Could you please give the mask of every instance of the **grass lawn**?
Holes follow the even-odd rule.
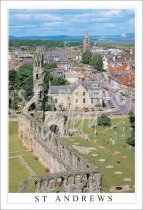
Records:
[[[19,190],[19,188],[21,181],[29,177],[30,175],[28,171],[18,158],[11,158],[13,159],[9,159],[9,192],[13,192],[11,193],[18,192]]]
[[[97,126],[97,131],[98,135],[95,135],[93,128],[90,126],[95,123],[95,120],[76,120],[78,121],[70,120],[68,121],[66,127],[68,129],[76,129],[81,130],[85,133],[89,134],[89,140],[87,141],[78,136],[74,137],[65,138],[64,141],[67,144],[71,146],[76,143],[80,144],[77,146],[91,147],[95,147],[95,151],[93,151],[87,154],[80,154],[94,164],[99,167],[99,168],[103,174],[103,183],[102,188],[103,192],[109,192],[110,186],[125,185],[130,185],[130,192],[134,192],[134,187],[133,189],[134,184],[135,168],[135,158],[134,149],[131,150],[125,140],[131,135],[130,124],[129,119],[113,118],[112,121],[112,125],[117,127],[118,132],[116,136],[114,129],[106,127],[104,128]],[[122,129],[123,121],[127,129],[126,133],[124,137],[122,137]],[[133,179],[129,182],[123,181],[124,178],[128,178]],[[113,173],[118,171],[124,173],[120,175],[116,175]],[[97,161],[100,159],[106,159],[106,162],[101,162]],[[111,165],[115,167],[111,169],[105,167]],[[98,157],[92,157],[91,154],[98,154]],[[115,144],[112,145],[111,138],[115,140]],[[115,154],[116,151],[119,154]],[[120,163],[116,162],[120,160]]]
[[[17,156],[21,155],[26,161],[30,166],[34,172],[38,175],[42,175],[46,174],[44,167],[39,161],[34,159],[34,156],[32,152],[28,151],[27,150],[22,144],[21,140],[18,137],[18,123],[15,121],[10,121],[9,124],[9,157]],[[19,159],[18,157],[16,158],[10,158],[9,161],[9,192],[18,192],[20,184],[22,181],[30,176],[29,172],[23,164]],[[30,184],[30,192],[34,191],[33,190],[33,186],[32,188]]]
[[[15,121],[10,121],[9,124],[9,152],[13,152],[14,153],[19,150],[24,150],[25,148],[23,146],[21,141],[19,140],[18,135],[18,123]]]

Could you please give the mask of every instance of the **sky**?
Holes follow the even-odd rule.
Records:
[[[45,9],[38,10],[38,9],[31,10],[23,9],[9,9],[9,35],[18,37],[23,36],[53,36],[62,35],[75,36],[79,36],[83,35],[86,30],[89,35],[118,35],[130,33],[134,33],[135,27],[135,11],[130,9],[131,10],[123,9],[85,9],[56,9],[58,10],[52,9],[49,10]]]

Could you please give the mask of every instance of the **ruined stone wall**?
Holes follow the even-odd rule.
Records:
[[[35,155],[37,155],[42,164],[49,168],[51,173],[53,173],[67,170],[71,168],[73,169],[71,170],[78,170],[85,169],[90,167],[94,167],[88,161],[76,154],[76,152],[70,147],[64,143],[60,137],[50,131],[45,129],[43,125],[35,121],[30,115],[26,114],[22,114],[19,118],[19,133],[23,143],[30,149],[32,150]]]
[[[55,173],[63,172],[62,179],[62,192],[80,192],[84,191],[91,192],[101,192],[101,178],[102,176],[98,168],[93,165],[88,161],[76,153],[72,148],[65,144],[59,136],[55,134],[45,127],[44,123],[41,123],[36,120],[30,114],[26,113],[22,113],[19,117],[19,135],[22,140],[23,144],[28,148],[32,150],[34,154],[38,157],[39,161],[47,168],[49,169],[51,174],[53,174],[52,178],[46,177],[46,182],[44,178],[37,179],[36,183],[36,192],[55,192],[56,190],[55,183],[55,179],[57,179],[57,175],[54,179]],[[71,170],[73,173],[72,175],[68,175]],[[84,175],[83,173],[84,170]]]
[[[51,111],[47,112],[49,111],[45,112],[45,117],[44,126],[47,131],[51,125],[57,125],[59,129],[59,135],[64,135],[64,119],[63,115],[59,114],[59,111],[58,113],[54,111],[53,112]]]
[[[99,193],[101,192],[102,174],[97,170],[95,171],[91,169],[87,169],[89,170],[79,170],[72,172],[67,171],[66,173],[57,173],[51,176],[35,177],[31,177],[27,179],[22,182],[20,192],[26,193],[28,190],[30,183],[34,181],[35,185],[35,192],[42,193],[55,193],[61,191],[59,192],[68,193]],[[60,183],[60,189],[57,189],[57,184]]]
[[[57,191],[56,186],[58,182],[58,180],[61,180],[61,192],[80,193],[86,192],[90,192],[99,193],[101,190],[101,183],[102,175],[95,172],[87,171],[85,169],[84,173],[83,171],[79,171],[71,173],[56,174],[55,176],[50,177],[48,176],[41,179],[37,179],[35,180],[36,192],[55,192]]]
[[[18,132],[19,136],[22,141],[23,145],[27,147],[28,149],[32,150],[33,148],[33,135],[31,131],[31,121],[27,116],[23,115],[19,115],[18,120]]]

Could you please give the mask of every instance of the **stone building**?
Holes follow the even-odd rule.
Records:
[[[100,104],[102,107],[103,99],[102,82],[100,81],[86,81],[84,82],[72,85],[56,86],[50,86],[48,94],[49,97],[52,97],[56,109],[59,110],[64,109],[62,110],[82,111],[86,108],[90,109],[93,108],[95,109],[96,106]]]
[[[41,48],[37,48],[35,53],[33,57],[33,75],[34,85],[34,89],[35,103],[37,111],[42,111],[44,95],[43,86],[43,81],[44,77],[43,68],[44,61],[43,50]]]
[[[90,49],[90,41],[87,31],[84,35],[83,40],[83,52],[91,50]]]

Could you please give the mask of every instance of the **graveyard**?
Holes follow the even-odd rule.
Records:
[[[103,174],[103,178],[102,191],[105,192],[134,192],[134,187],[135,173],[134,175],[135,167],[135,154],[134,147],[129,146],[126,142],[126,140],[131,134],[131,126],[128,118],[112,118],[112,127],[104,127],[96,126],[96,130],[94,125],[96,125],[96,120],[92,119],[71,119],[67,121],[66,128],[67,130],[74,131],[75,134],[64,138],[64,142],[72,147],[77,152],[82,156],[86,158],[97,166],[98,166]],[[86,138],[80,137],[82,132]],[[76,134],[77,130],[79,131],[80,135],[78,133]]]

